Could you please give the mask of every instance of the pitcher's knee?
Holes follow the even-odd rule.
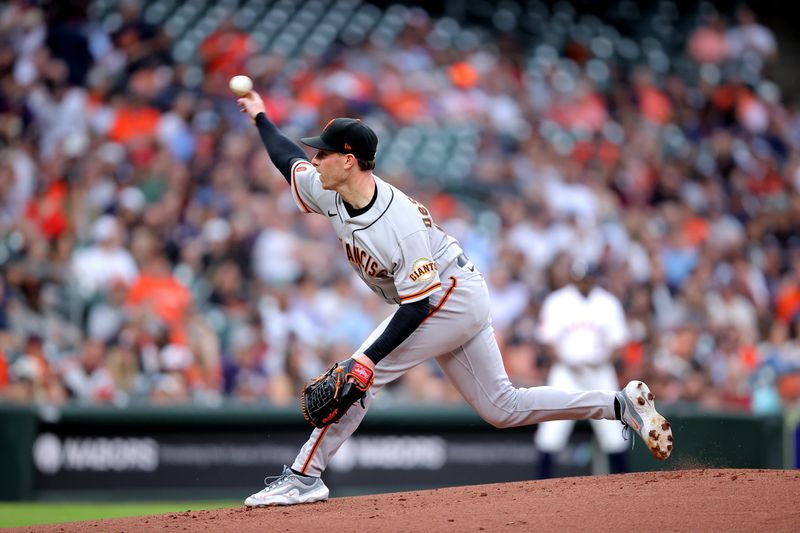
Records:
[[[486,421],[495,427],[501,429],[511,427],[517,425],[517,418],[512,404],[502,404],[500,405],[492,405],[478,410],[481,417]]]
[[[502,429],[515,426],[515,420],[511,413],[504,412],[496,409],[484,411],[479,413],[484,420],[496,428]]]
[[[510,389],[488,405],[482,406],[477,409],[480,416],[486,421],[495,427],[501,429],[515,426],[519,424],[518,419],[518,414],[516,409],[517,401],[517,389],[509,388]]]

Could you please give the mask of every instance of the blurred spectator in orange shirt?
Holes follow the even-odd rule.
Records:
[[[143,97],[136,95],[119,95],[114,99],[115,115],[108,135],[111,140],[124,143],[129,143],[133,141],[152,138],[156,133],[160,118],[160,114],[157,109],[149,106]]]
[[[670,100],[662,90],[654,83],[652,74],[648,69],[640,68],[633,76],[636,98],[638,99],[639,111],[644,117],[653,123],[659,125],[663,125],[670,121],[672,114],[672,106]]]
[[[207,74],[212,75],[218,74],[225,78],[245,72],[245,64],[255,47],[247,33],[238,29],[230,19],[226,19],[217,30],[207,37],[200,46],[199,53]]]
[[[173,276],[168,259],[162,254],[158,254],[141,265],[142,271],[131,287],[127,299],[128,305],[138,307],[140,311],[154,314],[166,323],[170,330],[171,341],[176,344],[186,345],[185,320],[192,304],[192,296],[190,291]]]
[[[730,53],[730,49],[726,35],[726,20],[719,13],[713,12],[708,17],[707,21],[693,32],[687,42],[687,52],[693,60],[699,63],[720,63],[728,59]]]
[[[785,323],[790,323],[800,311],[800,277],[796,269],[792,269],[780,285],[775,300],[775,309],[776,317]]]
[[[562,95],[553,106],[550,112],[551,118],[564,127],[588,130],[594,132],[601,131],[608,119],[608,114],[604,99],[594,88],[589,80],[581,79],[577,82],[575,91],[566,95]]]
[[[0,392],[4,389],[9,382],[8,366],[8,362],[6,356],[0,348]]]
[[[42,181],[41,191],[29,203],[25,212],[25,218],[30,221],[43,237],[49,240],[55,240],[64,234],[69,228],[70,224],[67,209],[69,187],[66,180],[58,176],[50,175],[45,171],[45,176],[39,176]]]

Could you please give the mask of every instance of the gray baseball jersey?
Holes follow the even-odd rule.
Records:
[[[436,225],[427,209],[376,176],[377,198],[370,210],[350,218],[339,194],[322,188],[318,173],[311,163],[299,159],[291,167],[291,188],[296,205],[305,212],[327,216],[335,229],[349,262],[366,284],[387,301],[399,304],[430,297],[431,309],[428,316],[413,333],[376,365],[374,380],[363,405],[355,403],[339,422],[313,431],[292,465],[294,471],[318,477],[339,448],[359,425],[373,399],[380,389],[418,364],[433,358],[465,399],[485,420],[498,427],[510,427],[557,419],[614,419],[614,391],[571,392],[550,387],[514,388],[508,379],[490,320],[488,290],[481,273],[465,258],[459,243]],[[390,315],[377,327],[356,352],[362,352],[378,338],[392,319]]]
[[[462,251],[457,241],[432,222],[432,217],[426,208],[391,185],[376,177],[377,197],[369,212],[350,218],[339,194],[322,188],[316,169],[310,163],[301,160],[293,163],[291,184],[294,199],[299,208],[306,212],[314,212],[328,216],[340,240],[349,263],[366,284],[389,303],[410,303],[432,295],[442,289],[441,277],[445,277]]]

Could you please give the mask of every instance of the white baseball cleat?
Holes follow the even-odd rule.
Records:
[[[634,431],[640,436],[656,459],[665,461],[670,455],[673,448],[673,437],[670,423],[656,411],[654,404],[654,395],[650,390],[647,385],[640,381],[630,381],[621,392],[615,393],[620,405],[620,418],[623,425]]]
[[[276,476],[264,489],[248,497],[245,501],[245,505],[249,507],[256,507],[278,505],[290,505],[327,500],[329,495],[329,490],[320,478],[300,476],[292,472],[290,468],[285,466],[281,476]]]

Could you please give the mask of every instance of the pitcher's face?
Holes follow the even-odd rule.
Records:
[[[346,170],[348,162],[348,158],[353,157],[351,154],[344,154],[323,150],[319,150],[311,162],[319,173],[321,183],[324,189],[329,190],[335,190],[346,181],[348,174]]]

